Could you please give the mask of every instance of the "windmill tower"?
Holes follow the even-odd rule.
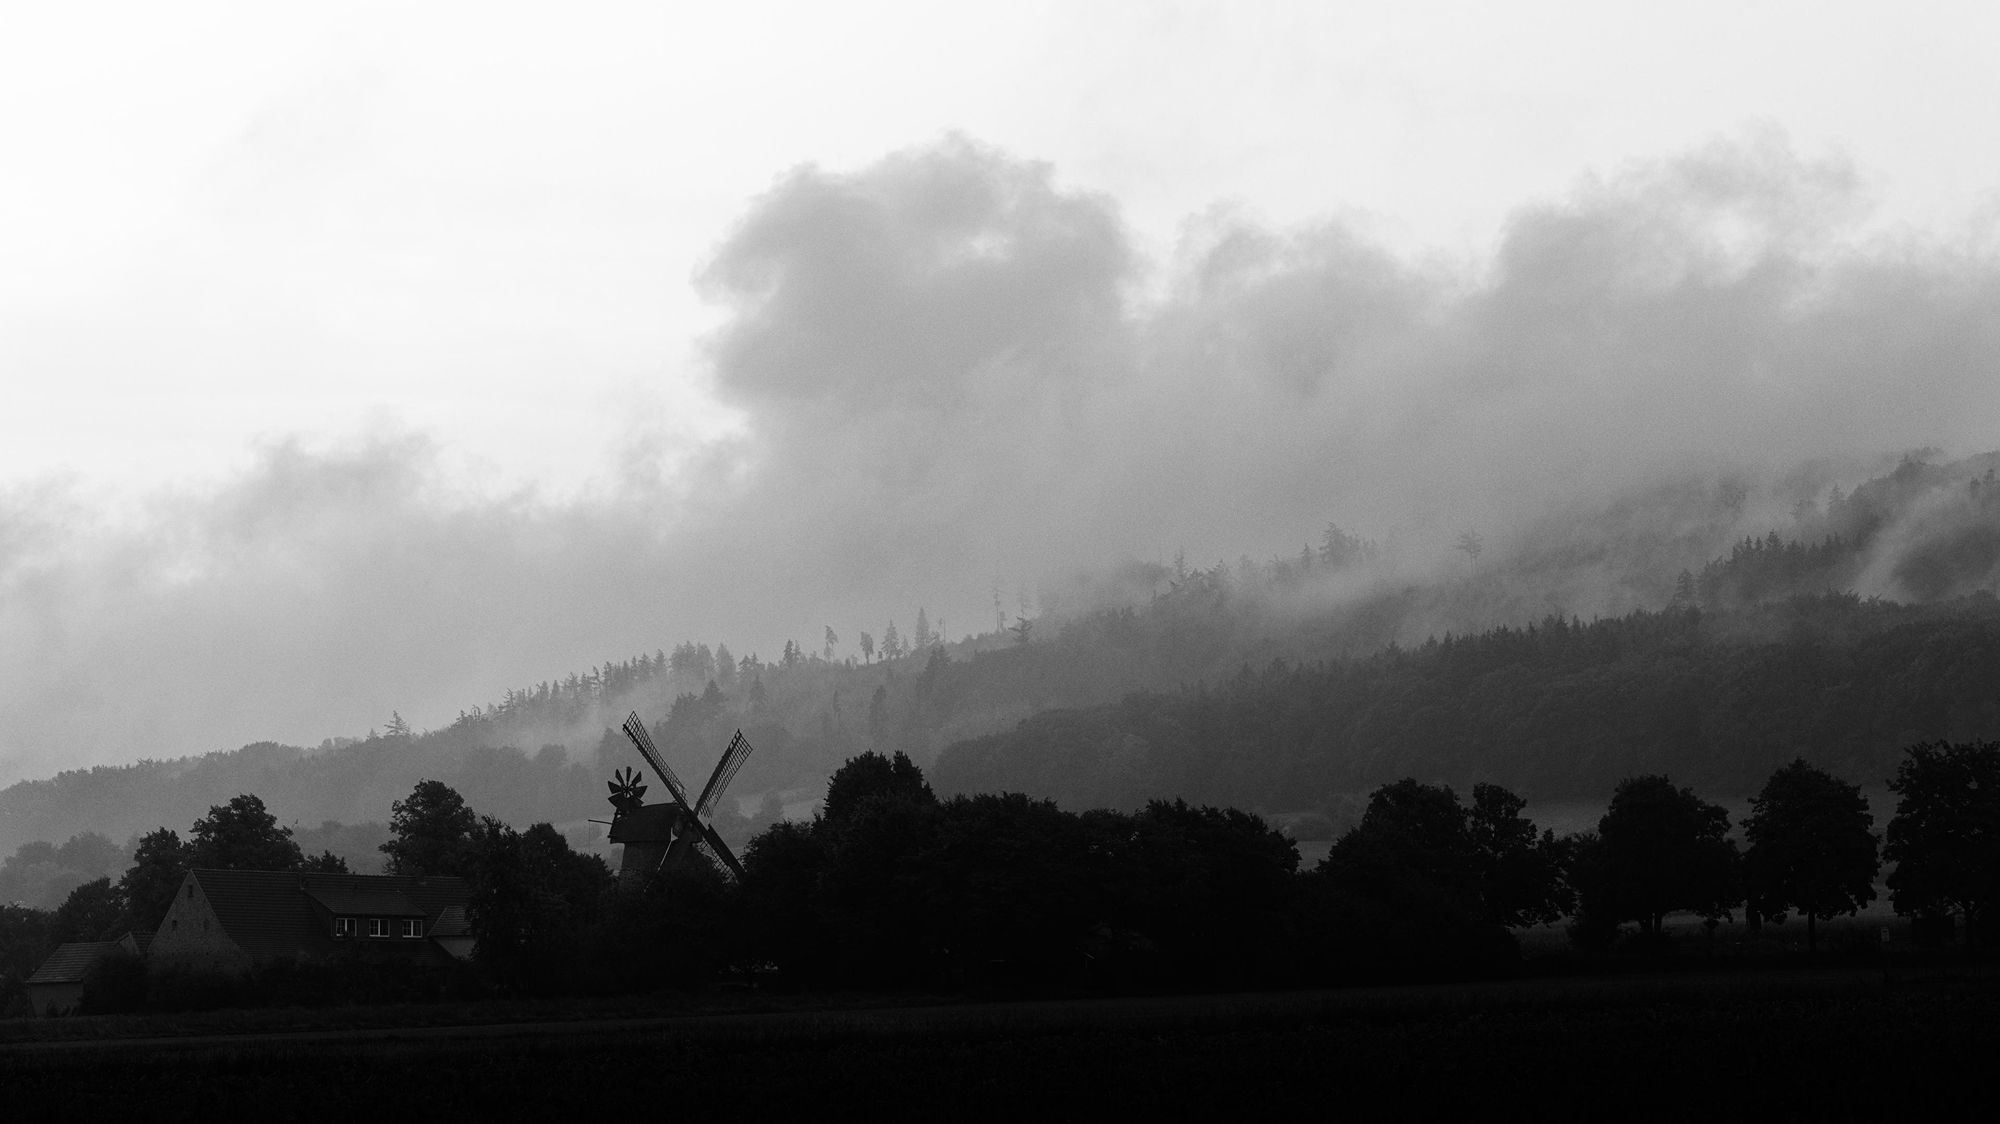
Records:
[[[738,729],[696,800],[690,805],[684,785],[665,763],[636,712],[631,713],[621,729],[669,792],[672,802],[647,805],[642,800],[646,787],[635,770],[621,769],[608,784],[615,812],[607,838],[625,847],[618,874],[621,885],[635,886],[647,875],[687,859],[697,850],[706,852],[739,881],[744,876],[743,867],[709,821],[712,809],[754,748]]]

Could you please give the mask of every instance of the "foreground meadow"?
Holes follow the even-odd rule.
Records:
[[[433,1008],[425,1026],[406,1011],[259,1012],[258,1026],[216,1012],[204,1025],[127,1022],[89,1032],[86,1019],[30,1036],[17,1024],[0,1051],[0,1074],[10,1106],[56,1108],[66,1115],[148,1106],[326,1117],[361,1092],[421,1111],[588,1111],[640,1104],[740,1118],[817,1110],[884,1118],[1016,1116],[1024,1112],[1139,1114],[1364,1108],[1418,1116],[1473,1110],[1506,1116],[1600,1110],[1641,1118],[1758,1107],[1787,1117],[1823,1110],[1841,1114],[1976,1104],[2000,1033],[2000,982],[1970,973],[1896,982],[1879,971],[1827,968],[1711,975],[1639,975],[1330,991],[1013,1002],[785,1009],[762,999],[689,1010],[685,1006],[488,1010],[519,1021],[464,1022]]]

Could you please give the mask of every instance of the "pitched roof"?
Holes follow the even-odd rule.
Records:
[[[470,891],[463,879],[446,876],[391,876],[203,869],[192,871],[225,933],[257,962],[288,956],[319,956],[338,947],[314,906],[342,915],[425,918],[427,932],[441,915],[454,906],[462,912]]]
[[[429,935],[437,938],[471,936],[471,928],[464,908],[460,906],[450,906],[430,926]]]
[[[192,873],[225,933],[255,961],[327,951],[331,936],[318,924],[303,886],[304,875],[290,872],[196,869]]]
[[[338,895],[352,895],[355,901],[380,895],[394,895],[408,902],[413,909],[403,916],[423,916],[427,923],[433,922],[450,907],[464,908],[470,899],[470,887],[464,879],[454,876],[315,874],[302,875],[309,892],[322,899]],[[357,908],[354,913],[369,913],[373,910]],[[373,912],[377,916],[397,916],[385,912]]]
[[[427,912],[405,895],[394,890],[375,888],[319,887],[308,885],[304,888],[309,895],[334,914],[400,917],[424,917]]]
[[[69,942],[58,947],[25,982],[29,984],[61,984],[82,982],[93,968],[106,956],[120,950],[121,946],[116,940],[95,942]]]

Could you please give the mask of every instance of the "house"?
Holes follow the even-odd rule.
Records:
[[[280,960],[303,962],[365,961],[444,965],[470,956],[473,941],[466,915],[470,889],[461,878],[446,876],[381,876],[315,873],[198,869],[188,873],[153,938],[148,960],[153,964],[236,974]]]
[[[117,955],[143,956],[150,938],[129,932],[116,941],[71,942],[61,945],[24,981],[32,1011],[38,1014],[66,1014],[75,1009],[90,975],[106,957]]]

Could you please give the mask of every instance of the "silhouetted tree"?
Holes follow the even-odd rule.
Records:
[[[836,827],[844,826],[870,800],[897,799],[924,805],[936,805],[936,798],[921,771],[907,755],[898,751],[891,758],[871,750],[850,759],[830,778],[827,794],[820,812],[820,820]]]
[[[1729,827],[1726,809],[1702,800],[1687,788],[1676,789],[1665,776],[1650,775],[1630,778],[1619,785],[1598,828],[1605,882],[1602,901],[1614,920],[1635,920],[1647,936],[1658,936],[1665,914],[1685,909],[1708,917],[1722,917],[1740,900],[1736,845],[1726,837]]]
[[[1527,801],[1499,785],[1476,783],[1467,825],[1478,864],[1478,883],[1484,920],[1509,927],[1553,923],[1574,908],[1575,896],[1566,879],[1567,846],[1548,829],[1537,834],[1535,824],[1521,815]]]
[[[597,857],[574,854],[561,834],[544,822],[521,833],[491,817],[481,817],[471,834],[471,894],[467,917],[476,938],[475,957],[501,984],[529,991],[545,991],[560,987],[574,970],[585,927],[594,918],[600,897],[610,883],[610,874]]]
[[[1058,808],[1053,802],[1011,793],[956,797],[940,806],[935,836],[920,858],[927,904],[941,944],[959,969],[976,977],[1003,963],[1013,972],[1046,980],[1071,968],[1094,923],[1109,919],[1103,892],[1110,870],[1091,846],[1090,834],[1081,818]]]
[[[1743,826],[1749,844],[1743,863],[1748,898],[1759,911],[1774,912],[1795,908],[1807,918],[1809,949],[1816,949],[1816,922],[1844,913],[1850,915],[1874,899],[1873,881],[1878,868],[1877,840],[1870,830],[1873,819],[1861,790],[1799,759],[1773,774],[1755,800]]]
[[[120,879],[119,887],[135,927],[145,932],[160,925],[190,867],[189,849],[174,830],[162,827],[141,837],[132,864]]]
[[[126,904],[118,889],[107,876],[78,885],[55,912],[53,932],[56,942],[113,940],[128,925]]]
[[[0,902],[0,1019],[36,1014],[29,1004],[24,984],[25,979],[33,974],[55,945],[51,935],[54,914],[50,911]]]
[[[826,930],[820,911],[821,883],[829,859],[825,842],[810,823],[779,821],[752,839],[741,856],[746,875],[742,886],[745,927],[755,956],[775,964],[789,982],[815,982],[824,978],[829,961]]]
[[[1535,825],[1520,815],[1526,802],[1500,785],[1476,784],[1472,808],[1463,807],[1451,789],[1407,779],[1375,790],[1361,822],[1338,841],[1321,866],[1327,875],[1348,889],[1388,904],[1419,890],[1440,907],[1489,924],[1511,926],[1551,922],[1567,912],[1572,899],[1563,875],[1563,847],[1550,831],[1537,835]]]
[[[1406,779],[1374,790],[1360,823],[1340,838],[1322,862],[1322,869],[1339,884],[1382,901],[1395,895],[1398,882],[1417,885],[1444,897],[1468,915],[1477,912],[1479,864],[1467,824],[1467,813],[1449,788]]]
[[[194,868],[253,870],[296,870],[304,859],[289,827],[280,826],[258,796],[242,793],[223,805],[211,807],[207,816],[193,822],[188,843],[188,864]]]
[[[299,868],[302,872],[346,874],[350,872],[348,865],[343,857],[327,849],[316,855],[304,857]]]
[[[2000,742],[1947,743],[1940,741],[1910,745],[1889,787],[1899,798],[1896,813],[1888,825],[1883,858],[1897,867],[1887,879],[1894,908],[1900,914],[1956,914],[1965,922],[1967,942],[1972,943],[1985,906],[2000,892]]]
[[[439,780],[419,780],[408,798],[392,802],[389,827],[394,837],[378,846],[387,857],[387,873],[406,875],[465,875],[470,873],[470,849],[478,817],[459,794]]]
[[[927,907],[921,857],[931,847],[938,828],[938,804],[920,770],[902,752],[889,759],[870,751],[851,759],[830,779],[828,794],[813,830],[826,848],[827,860],[820,882],[820,902],[840,972],[857,983],[880,984],[910,983],[929,970],[939,945],[933,918]]]
[[[1122,847],[1121,864],[1127,869],[1130,926],[1156,943],[1179,974],[1206,982],[1251,982],[1251,977],[1285,971],[1288,916],[1294,900],[1298,854],[1294,844],[1255,815],[1240,810],[1154,800],[1131,819],[1129,841]]]

